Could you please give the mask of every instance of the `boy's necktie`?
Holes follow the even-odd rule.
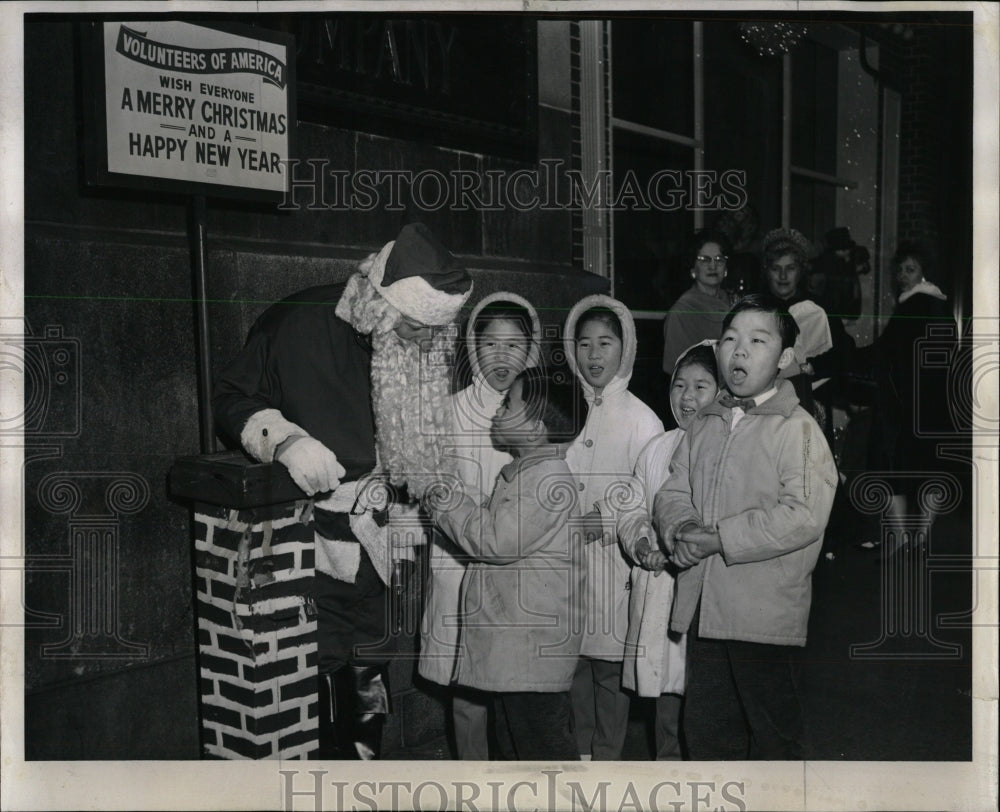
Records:
[[[740,408],[745,412],[754,407],[756,404],[754,398],[736,398],[728,393],[724,393],[719,399],[719,403],[728,408]]]

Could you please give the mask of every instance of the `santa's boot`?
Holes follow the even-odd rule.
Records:
[[[334,673],[319,674],[319,722],[318,726],[319,748],[319,758],[335,760],[356,759],[357,755],[353,745],[354,736],[353,693],[353,681],[350,677],[350,669],[345,667]]]
[[[335,673],[320,675],[319,759],[354,760],[378,759],[381,750],[382,728],[389,709],[389,696],[382,667],[360,666],[344,666]]]
[[[354,682],[354,697],[355,701],[354,716],[354,747],[358,758],[364,760],[378,759],[381,753],[382,731],[386,716],[390,711],[389,696],[384,666],[350,666]]]

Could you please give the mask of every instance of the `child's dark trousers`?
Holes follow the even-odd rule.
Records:
[[[504,692],[494,694],[496,725],[499,754],[502,759],[517,760],[579,761],[579,755],[571,727],[571,707],[569,691],[548,693],[536,692]]]
[[[682,727],[689,760],[801,760],[803,731],[801,708],[793,672],[793,656],[797,647],[705,638],[698,634],[697,611],[688,638],[686,682]]]

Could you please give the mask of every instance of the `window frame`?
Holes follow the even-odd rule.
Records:
[[[692,149],[692,168],[699,172],[705,168],[704,30],[702,21],[692,21],[693,112],[692,135],[652,127],[614,115],[612,31],[613,20],[580,21],[581,82],[580,87],[581,166],[584,178],[595,179],[602,171],[609,173],[609,194],[615,183],[614,140],[616,132],[628,132]],[[791,53],[782,55],[782,119],[780,225],[788,229],[791,219],[791,195],[793,179],[849,191],[859,189],[861,185],[855,177],[819,171],[813,167],[792,163],[791,156],[792,84],[794,80]],[[602,196],[595,205],[582,210],[584,268],[608,279],[612,296],[616,295],[614,239],[616,217],[628,213],[611,211],[609,200]],[[883,161],[881,175],[877,180],[882,190],[875,228],[876,234],[895,233],[896,202],[893,196],[898,190],[898,168]],[[853,49],[860,52],[859,33],[843,25],[812,27],[806,37],[837,50]],[[635,319],[663,319],[663,311],[632,310]],[[695,230],[704,228],[705,212],[695,207],[692,211]],[[884,155],[894,135],[883,128],[882,143],[878,147]],[[877,295],[874,305],[876,317],[882,309]],[[895,172],[895,180],[886,176]],[[838,88],[843,80],[838,74]]]

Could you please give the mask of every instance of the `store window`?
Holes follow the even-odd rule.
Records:
[[[762,235],[778,226],[795,227],[818,245],[833,227],[848,227],[854,240],[875,255],[876,226],[891,230],[886,200],[878,198],[879,169],[895,171],[878,153],[892,148],[897,133],[886,132],[880,114],[877,85],[864,68],[857,31],[837,24],[811,24],[785,53],[763,53],[742,38],[739,24],[730,20],[699,20],[628,16],[579,24],[581,165],[610,172],[612,207],[602,216],[584,212],[585,245],[580,242],[584,268],[609,276],[613,294],[631,307],[639,328],[640,352],[632,382],[649,388],[645,398],[655,408],[666,393],[660,363],[663,315],[691,282],[681,258],[688,239],[696,229],[714,225],[726,209],[748,208],[759,227],[740,247],[748,261],[739,280],[738,291],[754,290],[759,284],[758,254]],[[724,173],[731,173],[729,187],[741,190],[738,196],[698,198],[693,192],[698,184],[719,186]],[[865,313],[874,311],[872,277],[865,281]],[[894,177],[881,178],[888,194],[895,194]],[[587,54],[596,61],[587,75]],[[659,197],[651,194],[659,177]]]
[[[613,216],[613,291],[640,318],[662,319],[662,312],[683,292],[685,275],[678,273],[677,261],[689,236],[704,217],[691,204],[691,185],[694,172],[702,168],[701,115],[699,86],[701,79],[700,23],[641,18],[618,18],[611,20],[611,122],[610,135],[614,185],[619,194]]]
[[[793,226],[807,234],[819,234],[834,223],[836,215],[837,153],[838,53],[832,49],[810,40],[803,40],[790,55],[791,83],[791,106],[789,112],[790,157],[791,165],[790,211],[795,213]]]

